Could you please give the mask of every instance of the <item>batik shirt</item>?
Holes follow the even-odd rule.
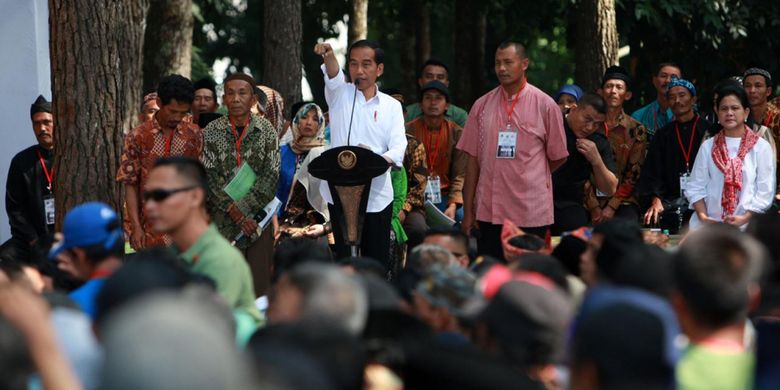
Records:
[[[403,210],[407,213],[416,208],[423,208],[425,200],[425,193],[427,182],[427,178],[429,173],[426,158],[426,151],[424,145],[412,135],[406,134],[407,144],[403,161],[403,165],[406,173],[408,183],[406,200],[403,206]]]
[[[636,193],[636,189],[646,154],[647,144],[645,126],[623,112],[617,117],[617,124],[605,132],[611,146],[617,167],[618,185],[616,192],[612,197],[605,197],[597,196],[593,179],[586,183],[586,208],[591,211],[597,207],[602,208],[609,206],[615,210],[623,203],[629,203],[639,205]]]
[[[125,136],[124,147],[116,180],[128,186],[135,186],[138,190],[139,196],[144,190],[148,176],[156,161],[160,158],[171,156],[182,156],[199,159],[203,148],[203,140],[201,130],[190,121],[182,121],[170,135],[166,137],[155,117],[135,128]],[[170,244],[162,234],[155,233],[152,227],[146,220],[143,204],[143,197],[140,197],[139,202],[140,216],[145,238],[146,247],[165,245]],[[132,231],[125,232],[130,235]],[[127,229],[131,229],[128,223]]]
[[[231,241],[241,232],[241,228],[229,217],[228,208],[234,201],[224,190],[239,170],[237,150],[237,140],[232,130],[228,115],[211,122],[204,130],[204,146],[202,161],[207,172],[208,184],[207,207],[211,217],[221,234]],[[276,191],[280,164],[278,138],[269,121],[252,114],[249,128],[240,133],[240,159],[242,166],[245,162],[255,172],[256,180],[249,192],[235,203],[239,210],[248,218],[254,218],[273,199]],[[244,237],[235,244],[240,249],[247,249],[259,236],[255,233],[248,237]]]
[[[771,103],[768,103],[767,111],[761,123],[764,126],[770,129],[776,148],[776,161],[780,163],[780,151],[777,150],[777,146],[780,145],[780,108]],[[776,180],[778,184],[778,189],[777,193],[780,193],[780,173],[777,173]]]

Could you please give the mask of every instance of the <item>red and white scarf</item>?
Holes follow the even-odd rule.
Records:
[[[759,136],[746,127],[745,132],[741,140],[737,156],[733,158],[729,158],[725,135],[723,131],[718,132],[714,138],[712,153],[712,157],[715,164],[724,175],[724,184],[721,199],[721,204],[723,212],[723,218],[734,214],[738,200],[738,195],[742,188],[742,169],[745,156],[753,147],[758,142]]]

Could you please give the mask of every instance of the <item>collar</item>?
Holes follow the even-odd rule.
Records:
[[[211,223],[208,228],[189,249],[183,252],[179,252],[177,248],[174,246],[174,250],[178,252],[179,256],[181,258],[189,265],[193,265],[197,263],[201,254],[220,234],[217,229],[215,224]]]
[[[155,116],[148,122],[151,133],[154,134],[162,133],[163,131],[162,127],[160,125]],[[182,129],[185,124],[185,120],[182,120],[177,126],[174,130],[176,133],[180,134],[184,133]]]

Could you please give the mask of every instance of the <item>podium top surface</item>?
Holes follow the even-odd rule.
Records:
[[[383,157],[367,149],[356,146],[342,146],[329,149],[324,152],[318,157],[310,162],[309,167],[309,173],[313,176],[322,180],[325,180],[334,185],[344,185],[346,186],[363,184],[384,173],[388,170],[389,164]]]

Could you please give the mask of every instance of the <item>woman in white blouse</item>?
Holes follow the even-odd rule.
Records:
[[[703,142],[698,152],[693,169],[685,189],[685,194],[695,212],[690,221],[690,228],[695,229],[703,223],[723,222],[744,228],[754,214],[763,212],[771,206],[775,193],[775,180],[776,160],[770,144],[748,128],[745,123],[750,113],[750,104],[743,88],[729,85],[717,91],[717,98],[715,108],[721,130],[712,137]]]

